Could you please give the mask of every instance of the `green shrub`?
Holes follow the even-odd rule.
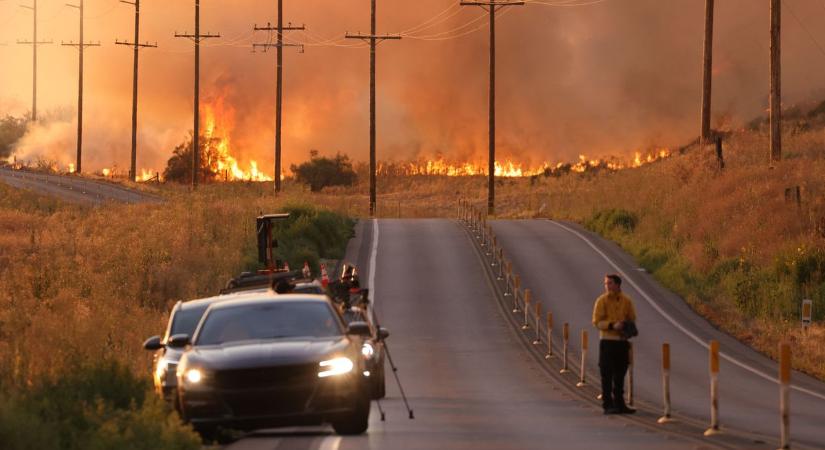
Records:
[[[187,426],[158,398],[151,391],[145,378],[138,378],[124,366],[116,363],[104,362],[96,365],[80,366],[47,383],[24,392],[18,392],[15,397],[0,397],[0,441],[4,450],[53,449],[77,450],[98,449],[169,449],[200,449],[200,438]]]
[[[7,115],[6,117],[0,120],[0,158],[4,159],[10,156],[16,143],[24,136],[27,130],[28,123],[28,119],[24,117],[17,118]]]
[[[310,161],[301,164],[297,166],[293,164],[290,169],[295,175],[297,181],[309,185],[312,192],[317,192],[325,187],[332,186],[350,186],[355,184],[357,180],[357,175],[353,169],[352,164],[348,156],[339,153],[333,158],[319,157],[317,151],[313,150],[310,154]]]
[[[299,269],[306,260],[312,268],[317,267],[319,259],[340,259],[344,254],[348,240],[353,234],[354,221],[344,216],[327,210],[322,210],[306,204],[290,204],[283,209],[290,214],[290,218],[277,224],[276,235],[279,244],[278,255],[290,264],[291,269]]]
[[[633,213],[623,209],[609,209],[596,212],[585,224],[586,227],[598,233],[608,235],[616,231],[627,233],[633,233],[638,222],[637,216]]]

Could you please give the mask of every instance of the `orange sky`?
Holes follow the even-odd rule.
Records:
[[[703,6],[702,0],[606,0],[593,5],[560,7],[537,3],[511,8],[498,21],[498,146],[500,154],[532,163],[575,159],[577,155],[626,154],[649,145],[679,145],[698,132]],[[404,40],[383,43],[378,50],[379,160],[403,160],[440,153],[451,159],[483,159],[486,151],[487,121],[488,31],[480,8],[457,7],[458,0],[378,1],[379,32],[407,32]],[[368,151],[368,49],[351,47],[357,41],[341,41],[331,45],[311,45],[300,55],[294,48],[285,51],[284,166],[305,160],[312,148],[326,155],[339,151],[365,161]],[[202,52],[202,98],[224,93],[235,112],[232,149],[241,162],[256,158],[263,168],[271,167],[274,129],[274,53],[250,53],[251,42],[265,39],[265,34],[252,34],[252,25],[274,20],[275,1],[202,0],[202,31],[222,32],[223,38],[206,42]],[[142,40],[157,41],[161,47],[141,52],[139,167],[162,169],[172,150],[191,130],[193,53],[191,42],[173,38],[174,32],[193,32],[194,1],[142,0]],[[104,45],[86,51],[85,169],[129,165],[131,97],[131,51],[113,40],[133,38],[133,8],[114,0],[86,0],[86,38]],[[736,126],[766,108],[768,88],[768,0],[728,0],[718,3],[714,108],[717,123],[728,116]],[[40,0],[40,39],[53,39],[57,44],[40,47],[38,114],[55,118],[25,139],[18,152],[24,158],[48,157],[66,164],[74,160],[77,52],[58,43],[77,39],[77,11],[56,0]],[[825,98],[825,54],[817,45],[825,47],[825,3],[818,0],[788,0],[783,18],[784,104]],[[31,12],[11,1],[0,4],[0,49],[5,70],[0,71],[0,113],[21,114],[29,110],[31,99],[31,49],[14,41],[31,38]],[[347,31],[369,31],[369,0],[285,0],[285,19],[306,24],[310,32],[289,34],[295,42],[320,42],[338,39]],[[446,10],[428,29],[419,26]],[[558,0],[540,0],[549,3],[571,3]]]

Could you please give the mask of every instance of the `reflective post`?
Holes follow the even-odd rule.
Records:
[[[535,312],[534,316],[535,320],[535,339],[533,342],[534,345],[538,345],[541,344],[541,327],[542,307],[540,301],[535,301]]]
[[[710,361],[711,415],[711,420],[710,427],[704,433],[705,436],[711,436],[722,433],[719,426],[719,413],[718,384],[719,362],[719,342],[715,340],[710,341],[709,353]]]
[[[499,267],[499,271],[497,279],[499,280],[503,280],[504,278],[504,263],[503,248],[499,248],[498,251]]]
[[[673,420],[671,416],[672,410],[671,411],[670,388],[670,347],[669,343],[662,343],[662,369],[663,391],[663,397],[664,409],[663,416],[659,418],[657,422],[660,424],[664,424],[672,422]]]
[[[524,301],[523,309],[524,311],[523,324],[521,328],[522,330],[526,330],[530,328],[529,323],[530,306],[532,298],[532,293],[530,289],[524,289],[524,297],[523,301]]]
[[[565,322],[563,325],[562,335],[563,333],[563,366],[559,373],[569,373],[568,364],[568,353],[569,331],[569,324]]]
[[[513,277],[513,282],[514,286],[513,291],[514,307],[512,313],[518,313],[522,310],[519,309],[519,299],[518,299],[520,292],[520,287],[521,283],[520,276],[516,274]]]
[[[580,376],[580,380],[576,386],[579,387],[583,387],[587,385],[585,375],[586,361],[586,357],[588,349],[588,334],[586,330],[581,330],[581,355]]]
[[[545,359],[549,359],[553,357],[552,340],[553,320],[553,316],[552,312],[548,312],[547,315],[547,354],[545,355]]]

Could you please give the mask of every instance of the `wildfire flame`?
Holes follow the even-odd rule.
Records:
[[[201,108],[201,114],[204,125],[203,136],[206,147],[204,158],[215,181],[272,181],[273,178],[260,171],[256,161],[250,160],[248,169],[244,170],[233,155],[232,157],[230,136],[234,126],[234,109],[225,105],[223,96],[218,96],[213,101],[205,103]]]
[[[672,152],[668,149],[664,148],[644,153],[636,150],[631,161],[623,161],[617,158],[597,158],[593,159],[581,154],[575,163],[558,163],[554,165],[546,162],[538,166],[526,166],[513,160],[495,161],[495,177],[528,177],[540,175],[558,175],[569,172],[582,173],[599,170],[615,171],[640,167],[670,157]],[[486,163],[466,162],[450,162],[440,158],[403,163],[387,163],[379,164],[378,173],[382,175],[438,175],[455,177],[460,176],[486,176],[488,172]]]

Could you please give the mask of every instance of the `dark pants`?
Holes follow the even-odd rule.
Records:
[[[612,408],[625,408],[624,393],[624,381],[629,362],[629,341],[600,340],[599,364],[601,377],[602,393],[602,404],[605,409]]]

